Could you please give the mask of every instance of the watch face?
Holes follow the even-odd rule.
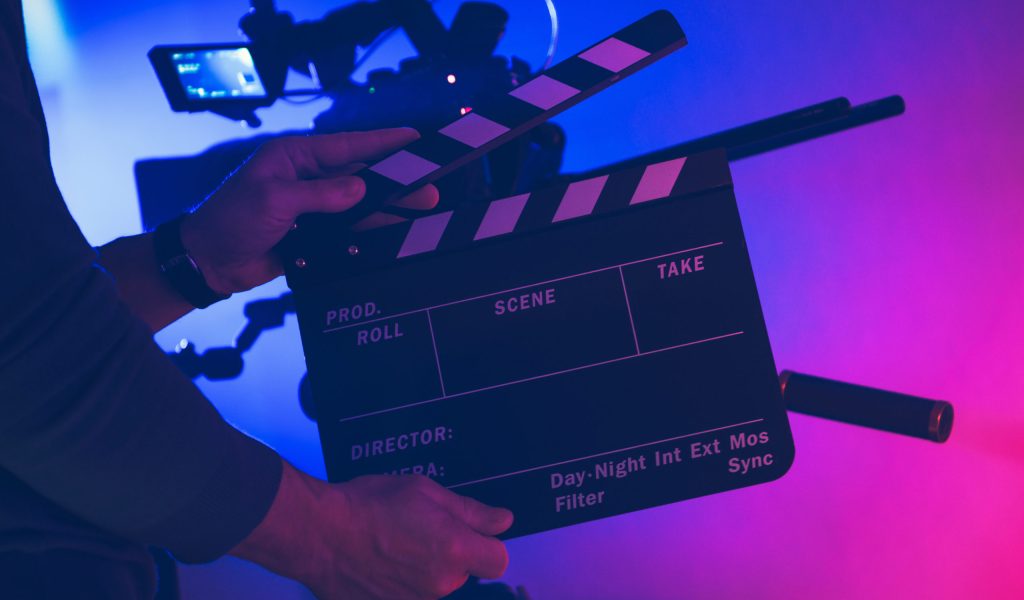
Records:
[[[161,271],[165,272],[178,269],[184,267],[188,268],[197,272],[199,271],[198,266],[192,258],[187,254],[180,254],[167,259],[161,266]]]

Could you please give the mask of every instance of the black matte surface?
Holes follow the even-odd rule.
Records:
[[[784,475],[793,458],[792,440],[732,190],[729,186],[634,207],[626,211],[552,226],[536,232],[394,263],[391,267],[296,291],[297,306],[329,476],[334,482],[370,473],[423,471],[454,490],[516,511],[511,537],[769,481]],[[425,430],[443,434],[445,441],[353,460],[353,448],[377,441],[385,451],[388,438]],[[372,302],[378,312],[336,332],[326,325],[327,312]],[[540,302],[526,311],[496,315],[495,303],[514,296],[552,289],[554,303]],[[627,461],[647,465],[622,477],[598,478],[606,461]],[[663,280],[659,266],[675,259],[694,267],[698,255],[703,268]],[[569,472],[585,473],[581,487],[551,486]],[[564,498],[577,494],[599,503],[567,510]],[[740,470],[741,460],[763,462],[745,474],[730,471],[730,458]],[[752,446],[729,448],[740,435],[766,438]],[[358,345],[358,334],[376,329],[381,341]],[[677,456],[679,461],[655,467],[655,456]],[[696,458],[690,453],[715,447],[721,452]]]

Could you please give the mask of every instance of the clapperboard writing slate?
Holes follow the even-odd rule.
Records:
[[[329,479],[336,482],[374,473],[423,473],[457,492],[514,510],[517,521],[505,537],[513,537],[773,480],[784,474],[793,460],[793,444],[735,201],[725,152],[712,151],[462,208],[355,235],[312,235],[296,244],[302,260],[289,267]]]

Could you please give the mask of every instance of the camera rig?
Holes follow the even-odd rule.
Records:
[[[249,39],[249,43],[154,47],[149,55],[172,109],[183,112],[207,111],[258,126],[260,122],[255,111],[282,99],[300,95],[331,98],[331,106],[313,120],[313,134],[408,125],[422,131],[434,130],[477,105],[505,93],[535,75],[525,61],[493,54],[506,28],[508,13],[496,4],[469,1],[461,5],[450,27],[446,29],[426,0],[382,0],[352,4],[336,10],[317,21],[296,22],[290,14],[276,11],[272,0],[253,0],[251,10],[240,20],[240,27]],[[547,123],[524,138],[504,146],[438,184],[443,198],[471,198],[479,202],[530,189],[558,176],[566,139],[560,127]],[[148,228],[185,209],[208,193],[268,137],[260,136],[215,146],[193,161],[142,163],[136,168],[141,197],[164,196],[143,205],[144,225]],[[402,61],[397,70],[379,69],[369,72],[365,83],[354,82],[351,76],[383,39],[399,28],[405,31],[418,55]],[[319,86],[312,90],[284,90],[289,69],[312,78]],[[552,17],[551,57],[557,37],[557,17]],[[238,55],[251,58],[252,68],[239,67]],[[159,189],[171,190],[181,198],[176,203]],[[259,93],[250,93],[245,80],[253,80]],[[357,47],[368,47],[358,60]],[[166,180],[177,180],[172,189]]]
[[[522,60],[494,56],[509,15],[497,5],[480,2],[463,3],[450,29],[444,27],[426,0],[384,0],[356,3],[337,10],[318,21],[296,23],[290,14],[276,11],[272,0],[253,0],[252,8],[239,24],[252,43],[244,45],[158,46],[150,54],[173,109],[192,112],[206,110],[258,126],[255,110],[282,98],[300,95],[329,96],[334,103],[314,121],[314,133],[407,125],[430,131],[536,75]],[[944,443],[951,433],[953,413],[950,403],[924,399],[783,371],[779,381],[790,410]],[[591,173],[642,164],[713,148],[725,148],[732,162],[902,114],[905,106],[901,97],[894,96],[858,106],[841,97],[597,169]],[[530,190],[554,181],[579,181],[592,173],[560,174],[565,135],[556,125],[545,125],[518,141],[506,145],[438,182],[447,209],[458,203],[480,202]],[[138,162],[136,169],[144,226],[151,228],[203,199],[268,136],[261,136],[216,146],[196,157]],[[183,339],[169,355],[187,375],[215,380],[239,377],[244,367],[243,354],[252,347],[262,331],[283,325],[287,314],[295,312],[290,293],[250,303],[245,306],[246,325],[231,346],[199,352],[189,341]],[[168,67],[176,54],[240,50],[248,51],[262,87],[262,94],[188,100],[180,75]],[[383,35],[397,27],[405,29],[418,55],[402,62],[398,70],[371,71],[364,85],[353,82],[350,75],[359,67],[356,46],[374,48]],[[284,84],[289,68],[309,76],[320,85],[316,90],[285,91]],[[303,411],[312,419],[316,419],[305,376],[299,388]]]

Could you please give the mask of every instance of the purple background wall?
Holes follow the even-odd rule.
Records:
[[[951,401],[958,410],[951,442],[942,446],[794,415],[797,461],[788,476],[772,484],[513,541],[507,581],[525,585],[537,600],[568,598],[964,598],[1015,598],[1023,596],[1024,497],[1024,246],[1022,242],[1024,56],[1024,4],[1010,0],[927,2],[869,0],[855,3],[787,2],[606,2],[558,0],[564,30],[559,55],[565,57],[648,11],[666,6],[676,13],[692,41],[684,51],[559,118],[569,134],[568,169],[587,168],[842,94],[860,102],[899,92],[909,109],[902,118],[735,164],[736,187],[777,362],[792,369]],[[156,43],[235,40],[242,0],[172,0],[138,1],[28,0],[33,55],[51,128],[56,171],[73,212],[94,244],[140,230],[131,167],[136,158],[190,153],[246,132],[210,115],[183,116],[169,112],[144,55]],[[241,380],[200,385],[226,417],[310,472],[323,472],[315,429],[298,411],[295,387],[304,368],[294,320],[260,340]],[[228,559],[182,570],[186,598],[306,598],[300,587],[238,561]],[[242,324],[242,303],[283,291],[280,281],[177,323],[157,337],[166,348],[185,335],[202,347],[227,344]],[[513,12],[510,33],[500,50],[539,64],[548,35],[542,1],[501,2]],[[267,131],[303,126],[325,103],[297,107],[282,103],[263,113]],[[333,6],[325,0],[278,0],[281,8],[311,19]],[[399,38],[373,59],[376,66],[393,64],[410,50]],[[458,3],[440,0],[437,10],[450,19]]]

